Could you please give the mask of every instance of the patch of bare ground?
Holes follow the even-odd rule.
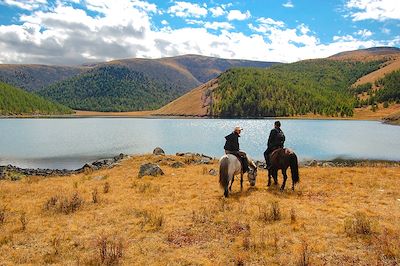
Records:
[[[380,265],[398,265],[400,261],[400,167],[387,166],[371,167],[300,167],[300,183],[294,192],[288,189],[281,193],[277,187],[266,188],[266,172],[260,169],[256,186],[251,188],[246,181],[244,190],[240,193],[239,182],[234,183],[231,197],[224,199],[218,184],[218,176],[209,175],[207,170],[218,169],[218,161],[213,161],[208,165],[196,165],[180,157],[170,156],[160,157],[185,163],[184,167],[173,168],[167,164],[160,164],[165,175],[155,177],[147,176],[137,179],[139,168],[142,163],[159,162],[160,156],[142,155],[125,160],[115,167],[71,176],[0,181],[0,262],[6,265],[25,264],[42,265],[46,264],[83,265],[184,265]],[[108,177],[100,181],[94,177],[99,175]]]

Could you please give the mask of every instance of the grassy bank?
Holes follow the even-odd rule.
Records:
[[[232,196],[225,200],[218,185],[218,177],[209,175],[209,170],[218,168],[217,162],[207,165],[191,165],[188,159],[172,156],[161,157],[149,156],[139,156],[123,160],[120,165],[113,168],[64,177],[45,178],[37,177],[27,177],[15,182],[7,180],[0,181],[0,261],[6,265],[21,264],[45,264],[94,265],[118,262],[127,265],[241,265],[245,264],[262,265],[339,265],[394,265],[400,262],[400,176],[399,168],[387,166],[336,168],[309,167],[300,169],[300,184],[293,193],[289,190],[281,192],[275,188],[266,188],[266,171],[259,172],[256,187],[250,189],[246,180],[243,192],[239,191],[239,182],[234,183]],[[165,173],[165,176],[136,178],[142,162],[158,162]],[[176,160],[186,164],[181,168],[174,168],[170,166]]]

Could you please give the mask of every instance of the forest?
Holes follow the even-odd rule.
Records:
[[[105,111],[118,111],[147,110],[156,109],[173,100],[181,94],[180,88],[175,87],[168,83],[163,81],[152,79],[140,72],[135,71],[123,66],[112,65],[114,66],[102,66],[75,77],[53,84],[39,91],[38,94],[44,97],[68,106],[73,109],[80,110]]]
[[[2,82],[0,82],[0,115],[14,115],[35,114],[39,115],[62,114],[68,114],[74,112],[67,107],[63,106],[59,104],[48,101],[36,95],[27,92],[21,89],[12,86]]]
[[[238,68],[232,69],[220,75],[218,88],[214,91],[212,112],[212,116],[233,117],[295,116],[310,113],[331,116],[339,116],[344,117],[353,115],[353,110],[356,104],[356,98],[349,87],[360,77],[378,69],[383,61],[358,62],[354,61],[343,61],[323,59],[301,61],[290,64],[285,64],[274,66],[268,69],[248,68]]]

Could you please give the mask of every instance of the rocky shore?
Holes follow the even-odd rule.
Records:
[[[3,179],[18,180],[23,176],[64,176],[82,173],[83,172],[97,170],[107,168],[112,168],[125,158],[130,157],[127,155],[122,153],[114,157],[95,161],[89,164],[85,164],[81,168],[73,170],[63,169],[44,169],[22,168],[12,165],[0,166],[0,180]],[[157,164],[144,164],[140,171],[144,176],[146,172],[151,174],[160,172],[158,164],[169,165],[174,168],[178,168],[182,167],[186,164],[196,165],[201,164],[212,164],[217,158],[202,154],[190,152],[179,152],[174,155],[183,158],[184,163],[165,156],[165,152],[162,148],[158,147],[154,149],[152,154],[161,158],[156,161]],[[368,160],[334,159],[336,160],[312,160],[299,162],[300,167],[400,167],[400,161]],[[261,161],[255,161],[256,165],[261,169],[264,169],[265,162]],[[212,175],[216,175],[217,171],[214,169]]]
[[[95,161],[89,164],[85,164],[85,165],[78,169],[73,170],[63,169],[44,169],[36,168],[38,169],[26,168],[21,168],[16,166],[10,165],[4,166],[0,166],[0,180],[8,177],[12,180],[18,180],[22,176],[63,176],[82,173],[83,172],[92,170],[96,170],[104,168],[110,168],[116,165],[120,161],[128,156],[122,153],[112,158],[104,159]]]

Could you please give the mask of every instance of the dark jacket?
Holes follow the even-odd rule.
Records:
[[[272,148],[279,147],[283,148],[284,143],[285,139],[285,136],[283,132],[280,128],[275,128],[271,130],[268,140],[268,148]]]
[[[233,132],[232,133],[228,135],[225,137],[226,141],[225,146],[224,144],[224,149],[230,151],[239,151],[239,137],[240,137],[237,133]]]

